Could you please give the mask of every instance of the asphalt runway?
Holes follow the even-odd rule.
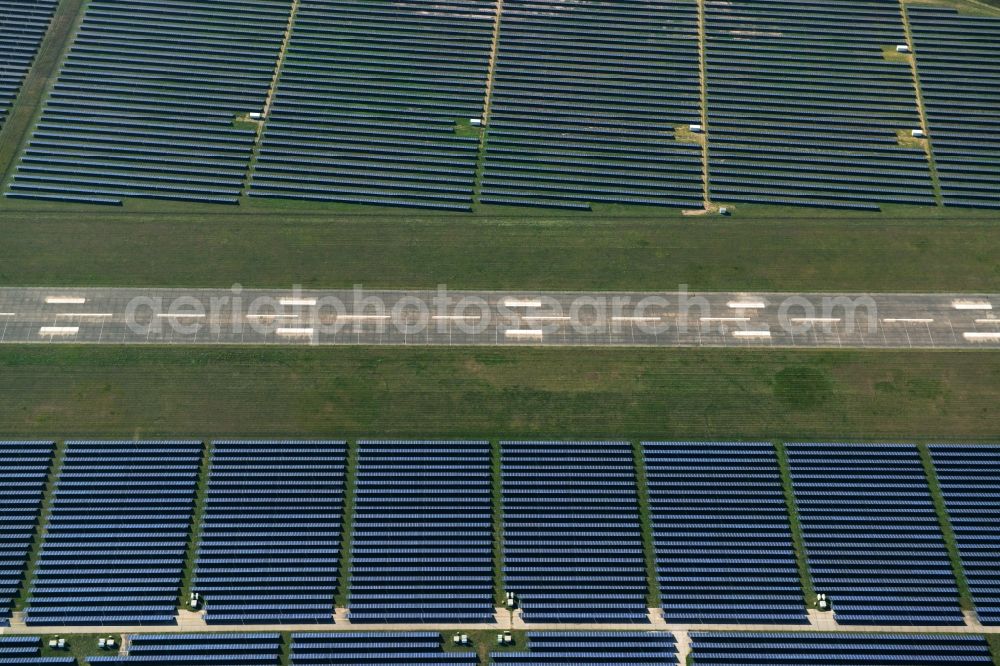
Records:
[[[790,293],[459,291],[180,289],[66,288],[0,288],[0,344],[209,345],[372,345],[603,346],[900,349],[1000,349],[1000,294],[796,294]]]

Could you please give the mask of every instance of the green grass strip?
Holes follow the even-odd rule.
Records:
[[[492,515],[493,528],[492,532],[493,544],[493,565],[495,600],[496,606],[504,606],[506,602],[503,567],[504,561],[504,525],[502,471],[502,453],[499,441],[492,441],[491,447]]]
[[[57,482],[65,454],[66,445],[64,440],[56,443],[40,508],[34,536],[28,552],[24,567],[24,573],[18,595],[13,599],[12,607],[14,611],[23,611],[26,606],[34,580],[34,576],[37,564],[41,551],[54,499]]]
[[[348,441],[347,446],[345,464],[343,506],[341,530],[340,568],[338,578],[338,585],[335,603],[335,608],[346,608],[349,603],[350,579],[351,573],[353,528],[356,498],[357,470],[359,448],[357,442]]]
[[[279,666],[287,666],[291,663],[292,641],[292,636],[290,632],[281,632],[280,637]]]
[[[189,609],[188,605],[190,594],[193,590],[198,553],[211,472],[212,446],[210,442],[204,442],[203,447],[203,456],[201,461],[192,512],[192,517],[181,584],[179,590],[178,607],[183,610]]]
[[[992,655],[993,662],[995,666],[1000,666],[1000,635],[996,634],[990,634],[985,636]]]
[[[633,447],[635,475],[636,479],[637,500],[646,570],[647,586],[647,608],[660,608],[662,603],[659,582],[655,544],[655,537],[652,524],[644,451],[641,442],[633,441]]]
[[[774,445],[776,453],[791,531],[793,548],[798,568],[806,605],[809,608],[814,608],[816,604],[816,593],[809,568],[807,552],[793,487],[790,465],[785,444],[781,442],[775,442]]]
[[[940,526],[943,538],[959,592],[960,605],[963,610],[973,610],[974,606],[970,589],[964,571],[954,532],[950,520],[937,474],[929,448],[926,443],[922,443],[917,446],[925,472],[931,496]]]

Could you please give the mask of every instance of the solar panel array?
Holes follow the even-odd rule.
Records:
[[[202,443],[194,441],[68,441],[31,589],[25,619],[27,625],[129,625],[174,623],[202,454]]]
[[[57,5],[57,0],[0,0],[0,86],[0,127],[2,127],[45,34]]]
[[[496,4],[488,0],[443,1],[407,0],[376,2],[361,0],[301,0],[294,30],[253,177],[251,196],[464,210],[471,209],[479,136],[456,133],[457,123],[482,116]]]
[[[646,573],[640,526],[633,453],[630,442],[616,441],[557,442],[505,441],[501,443],[504,535],[504,591],[516,594],[525,622],[648,622]]]
[[[346,448],[345,441],[249,441],[230,440],[213,442],[211,470],[202,525],[194,586],[204,599],[209,624],[332,622],[340,558]]]
[[[42,641],[39,637],[10,635],[8,636],[0,636],[0,662],[7,666],[76,666],[76,660],[72,656],[46,657],[41,656]]]
[[[491,451],[489,441],[398,441],[360,440],[359,444],[351,561],[350,616],[353,622],[433,622],[494,623]]]
[[[91,0],[78,34],[20,164],[8,196],[112,204],[130,197],[225,203],[237,203],[255,139],[254,130],[233,128],[235,115],[262,111],[288,19],[289,3],[284,0],[259,0],[249,3],[232,0]]]
[[[1000,446],[959,446],[942,445],[930,447],[939,483],[955,537],[965,573],[980,622],[989,626],[1000,626]]]
[[[505,0],[503,13],[481,201],[485,203],[576,208],[588,208],[591,202],[699,207],[703,204],[702,151],[700,144],[676,142],[675,126],[701,123],[697,5],[691,0],[608,1],[597,3],[568,3],[555,0]]]
[[[839,624],[888,625],[960,625],[965,623],[958,602],[958,591],[920,457],[915,446],[887,444],[849,445],[825,444],[790,444],[787,448],[797,505],[815,590],[828,595]]]
[[[950,206],[1000,208],[1000,19],[960,15],[952,9],[909,6],[908,9],[923,97],[944,204]]]
[[[875,208],[880,203],[935,204],[927,157],[923,148],[898,146],[897,131],[921,128],[909,64],[885,60],[881,49],[905,43],[899,4],[894,0],[842,0],[833,4],[819,0],[706,0],[706,55],[710,149],[710,190],[716,201],[843,207]]]
[[[0,626],[8,626],[13,599],[18,595],[24,576],[28,556],[36,531],[54,447],[53,442],[0,441],[0,472],[4,481],[0,484]]]
[[[808,623],[777,459],[773,446],[768,443],[721,442],[717,443],[679,442],[643,442],[651,521],[657,556],[657,569],[665,618],[668,622],[763,623]]]
[[[91,656],[86,659],[93,666],[124,664],[155,664],[159,666],[261,666],[278,666],[281,636],[276,633],[242,633],[236,634],[215,633],[211,634],[136,634],[129,636],[126,655]]]
[[[443,652],[441,634],[434,632],[340,632],[336,633],[293,633],[290,666],[335,665],[365,666],[369,665],[392,666],[411,666],[418,663],[427,666],[478,666],[478,656],[474,651]]]
[[[675,666],[678,664],[674,636],[669,632],[527,632],[530,651],[499,651],[491,653],[491,664],[511,666],[544,666],[550,664],[575,664],[590,666]]]
[[[982,636],[955,635],[816,633],[748,633],[726,632],[715,633],[691,632],[692,656],[697,665],[730,666],[809,666],[822,663],[846,666],[951,666],[955,664],[986,665],[993,663],[986,643]]]

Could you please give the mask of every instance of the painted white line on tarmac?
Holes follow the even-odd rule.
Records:
[[[248,319],[298,319],[300,315],[294,314],[247,314],[246,317]]]
[[[1000,324],[1000,318],[994,318],[984,318],[976,319],[974,323],[981,324]]]
[[[313,298],[279,298],[279,304],[283,306],[315,306],[317,303],[317,299]]]
[[[45,298],[45,304],[85,304],[88,299],[81,297],[71,297],[51,296]]]
[[[935,319],[931,318],[884,318],[882,321],[885,323],[933,323]]]
[[[507,307],[522,307],[526,308],[533,307],[541,307],[542,304],[540,300],[536,299],[523,299],[507,298],[502,301],[502,304]]]
[[[771,332],[767,330],[737,330],[732,332],[733,337],[752,338],[771,338]]]
[[[977,342],[1000,341],[1000,332],[963,332],[963,337],[968,341]]]
[[[42,336],[69,336],[76,335],[79,331],[79,327],[75,326],[62,327],[58,326],[48,326],[40,328],[39,333]]]
[[[481,315],[435,315],[431,316],[432,320],[460,320],[481,319]]]
[[[957,310],[992,310],[993,308],[991,302],[986,301],[960,300],[952,301],[952,307]]]
[[[312,337],[314,330],[313,328],[306,328],[296,327],[294,328],[277,328],[275,332],[277,336],[288,337]]]
[[[16,316],[16,313],[0,313],[0,316],[4,316],[11,317]]]
[[[766,308],[766,303],[762,301],[727,301],[727,307],[734,309],[761,309]]]
[[[543,339],[544,333],[541,329],[509,329],[504,331],[504,337],[526,339],[535,339],[539,340]]]
[[[173,314],[167,313],[157,313],[156,318],[203,318],[207,315],[203,313],[177,313]]]
[[[749,322],[751,317],[700,317],[699,321],[704,322]]]

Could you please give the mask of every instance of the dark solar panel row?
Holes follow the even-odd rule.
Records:
[[[71,656],[41,656],[42,644],[42,639],[35,636],[25,636],[9,635],[0,637],[0,662],[5,666],[78,666],[75,658]]]
[[[796,500],[815,590],[828,595],[839,624],[882,625],[964,625],[956,583],[918,451],[914,445],[878,444],[855,445],[819,444],[790,444],[787,448]]]
[[[649,498],[649,507],[657,559],[657,569],[665,618],[669,622],[696,623],[702,622],[759,624],[768,623],[792,624],[808,622],[777,459],[771,443],[722,442],[718,443],[680,442],[643,442]]]
[[[193,589],[201,594],[206,607],[206,622],[223,624],[332,622],[340,559],[346,447],[345,441],[225,441],[213,442],[210,477],[202,523]]]
[[[442,635],[435,632],[340,632],[336,633],[292,633],[291,666],[316,666],[331,665],[354,666],[411,666],[419,664],[425,666],[478,666],[478,656],[474,651],[446,652],[442,651]]]
[[[528,651],[498,651],[491,654],[491,663],[506,666],[547,666],[551,664],[572,664],[582,666],[677,666],[678,660],[673,633],[663,632],[528,632]]]
[[[482,116],[496,5],[488,0],[383,3],[360,0],[301,0],[294,30],[253,177],[250,196],[463,210],[471,208],[479,140],[478,133],[458,134],[457,125]]]
[[[908,8],[923,98],[945,206],[1000,208],[1000,19],[958,14],[955,10],[913,6]]]
[[[57,4],[57,0],[0,0],[0,128],[2,128],[49,25]]]
[[[0,626],[8,626],[13,599],[18,595],[23,579],[28,553],[36,533],[41,506],[51,464],[54,442],[14,441],[0,441],[0,473],[2,477],[0,484]]]
[[[92,0],[48,102],[19,166],[8,196],[39,199],[74,200],[95,203],[117,203],[128,197],[228,203],[238,202],[255,138],[254,130],[232,127],[236,115],[262,111],[288,19],[289,3],[282,0],[260,0],[250,3],[228,0]]]
[[[105,666],[136,664],[154,664],[158,666],[278,666],[280,650],[280,633],[243,633],[239,634],[220,633],[216,634],[134,634],[129,637],[126,655],[93,656],[86,659],[93,666]]]
[[[358,458],[351,559],[350,614],[352,622],[423,622],[494,623],[493,554],[491,452],[489,441],[402,441],[362,440],[358,442]]]
[[[899,4],[891,0],[846,0],[833,4],[812,0],[781,2],[774,0],[706,0],[706,53],[710,154],[710,188],[714,201],[867,208],[882,203],[935,205],[928,162],[924,149],[898,145],[897,132],[921,128],[909,64],[885,60],[882,49],[905,43]]]
[[[1000,626],[1000,446],[970,446],[937,445],[930,447],[938,479],[965,573],[980,622],[989,626]]]
[[[992,661],[986,642],[982,636],[898,634],[797,633],[690,632],[693,661],[699,665],[726,666],[810,666],[821,663],[842,666],[949,666],[961,664],[988,666]]]
[[[508,0],[504,3],[481,201],[496,204],[581,208],[593,202],[700,207],[703,201],[702,152],[698,144],[677,142],[674,127],[701,123],[696,3],[685,0],[646,0],[642,2],[563,3],[546,0]]]
[[[526,622],[648,622],[646,573],[639,518],[632,444],[621,441],[541,442],[505,441],[501,443],[502,463],[504,542],[504,591],[515,594]]]
[[[67,441],[63,460],[24,618],[27,625],[129,625],[174,623],[203,448],[199,441]]]

